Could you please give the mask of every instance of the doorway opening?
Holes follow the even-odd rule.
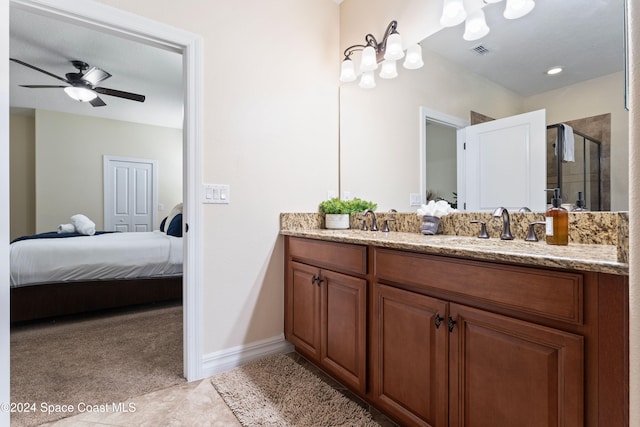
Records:
[[[185,229],[197,230],[200,228],[199,195],[197,183],[201,182],[201,172],[199,164],[201,145],[200,118],[201,100],[197,88],[201,87],[201,69],[202,43],[199,36],[180,30],[98,3],[88,3],[77,0],[71,0],[62,4],[54,0],[10,0],[9,5],[66,22],[74,22],[86,27],[138,42],[178,52],[182,55],[184,82],[183,155],[183,192]],[[183,281],[183,375],[190,381],[201,378],[202,352],[201,348],[200,265],[200,233],[185,233],[183,252],[184,256]],[[3,328],[9,329],[9,324],[4,324]],[[9,52],[5,50],[5,56],[9,57]],[[10,349],[0,350],[9,353]]]

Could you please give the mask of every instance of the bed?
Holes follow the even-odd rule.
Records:
[[[11,322],[17,322],[124,306],[181,299],[182,295],[182,237],[171,236],[161,231],[146,232],[118,232],[95,235],[58,238],[36,238],[12,242],[10,248],[11,314]]]

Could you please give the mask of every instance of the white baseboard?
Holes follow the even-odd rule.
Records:
[[[238,346],[208,354],[203,356],[202,363],[202,376],[205,378],[236,367],[255,359],[278,353],[286,353],[294,350],[293,345],[286,341],[283,333],[281,335],[252,343]]]

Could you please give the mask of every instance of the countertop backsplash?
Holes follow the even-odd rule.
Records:
[[[612,245],[617,247],[618,262],[628,263],[629,239],[629,221],[628,212],[569,212],[569,243]],[[500,218],[494,218],[490,212],[465,212],[446,215],[441,218],[439,234],[476,237],[480,230],[480,224],[469,222],[473,220],[479,220],[486,223],[487,230],[491,238],[499,238],[502,222]],[[385,219],[389,219],[389,227],[391,231],[415,233],[421,233],[422,218],[414,213],[401,213],[375,212],[380,230]],[[282,213],[280,219],[280,229],[285,230],[299,230],[324,228],[324,215],[319,213]],[[524,240],[530,223],[545,220],[545,213],[523,213],[515,212],[510,214],[510,228],[515,240]],[[351,215],[350,224],[351,229],[361,229],[362,223],[360,215]],[[535,228],[537,237],[542,242],[545,238],[545,227],[541,225]],[[371,218],[367,218],[367,224],[370,225]]]

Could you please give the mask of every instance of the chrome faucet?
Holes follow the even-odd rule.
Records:
[[[498,207],[494,212],[492,217],[497,218],[502,217],[502,230],[500,236],[501,240],[514,240],[510,230],[510,219],[509,214],[507,209],[503,207]]]
[[[373,231],[378,231],[376,216],[374,211],[370,209],[365,210],[361,215],[363,219],[363,229],[366,229],[366,218],[367,214],[371,213],[372,217],[371,227],[370,230]]]

